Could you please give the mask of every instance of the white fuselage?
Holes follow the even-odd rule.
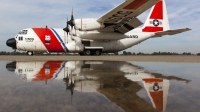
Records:
[[[120,62],[104,61],[106,62],[100,61],[29,61],[27,62],[23,61],[19,61],[16,63],[16,67],[15,72],[19,77],[25,81],[41,81],[57,79],[62,79],[65,77],[71,77],[68,75],[76,76],[78,79],[82,77],[89,78],[94,78],[116,76],[124,76],[128,79],[129,79],[133,81],[142,81],[142,79],[147,78],[154,78],[154,76],[149,73],[146,73],[145,70],[144,70],[139,67],[127,62]]]
[[[73,32],[73,36],[71,35],[67,35],[67,34],[63,29],[45,28],[32,28],[28,29],[24,29],[23,31],[27,31],[27,33],[22,33],[17,35],[15,39],[16,39],[17,45],[17,49],[23,51],[47,52],[70,52],[79,53],[84,51],[85,47],[94,48],[102,48],[102,52],[110,53],[118,52],[131,47],[153,36],[155,34],[151,33],[145,33],[140,30],[142,29],[136,29],[129,32],[124,35],[119,33],[97,32],[99,31],[79,31],[77,30]],[[88,44],[83,44],[86,43]]]

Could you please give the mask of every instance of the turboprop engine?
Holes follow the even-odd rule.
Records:
[[[100,23],[95,19],[75,19],[75,29],[77,30],[84,31],[88,31],[97,30],[101,29],[105,27],[106,26]]]

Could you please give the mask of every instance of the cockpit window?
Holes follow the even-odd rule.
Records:
[[[23,30],[18,33],[19,34],[24,35],[28,33],[28,30]]]

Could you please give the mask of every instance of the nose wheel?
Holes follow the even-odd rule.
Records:
[[[27,55],[32,56],[33,54],[33,52],[31,51],[27,51]]]

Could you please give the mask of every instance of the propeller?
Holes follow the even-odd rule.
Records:
[[[72,7],[71,20],[68,21],[68,17],[67,20],[67,24],[65,28],[63,30],[67,32],[67,36],[69,33],[71,35],[71,39],[74,40],[73,36],[73,32],[72,34],[75,24],[73,13],[73,9]],[[71,26],[71,30],[70,31],[69,24]]]
[[[63,30],[67,32],[67,36],[68,35],[70,31],[69,28],[69,24],[67,23],[67,24],[66,26]],[[67,22],[68,22],[68,18],[67,17]]]
[[[71,20],[66,22],[68,23],[66,24],[69,24],[71,27],[73,29],[75,25],[73,13],[73,7],[72,9]]]

